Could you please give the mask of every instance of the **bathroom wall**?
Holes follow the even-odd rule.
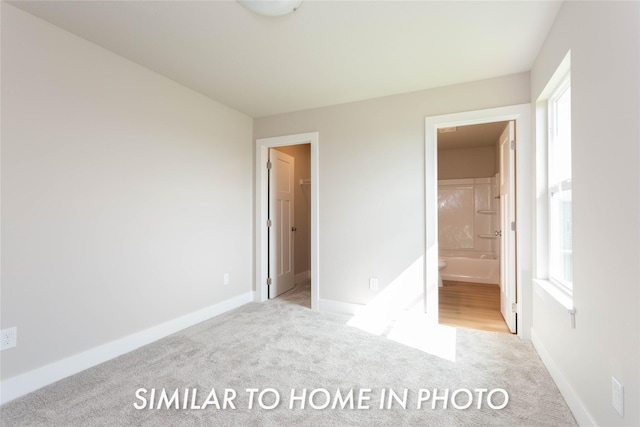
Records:
[[[496,146],[483,146],[479,147],[471,147],[448,149],[438,149],[438,180],[448,179],[471,178],[493,177],[499,170],[499,164],[496,160]]]
[[[497,229],[498,213],[498,204],[495,198],[496,192],[496,178],[486,178],[438,180],[438,235],[440,251],[457,251],[467,253],[469,252],[498,255],[495,233]]]

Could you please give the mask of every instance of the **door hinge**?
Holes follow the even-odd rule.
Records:
[[[268,286],[272,285],[272,280],[269,276],[266,281],[267,285]]]
[[[512,303],[512,313],[517,313],[517,303]]]
[[[516,221],[512,221],[511,224],[511,231],[516,231]]]
[[[272,162],[269,160],[267,163],[266,168],[267,166],[267,170],[271,170],[272,168]]]
[[[511,140],[510,142],[510,146],[511,150],[515,150],[516,144],[515,140]]]
[[[266,224],[267,227],[271,227],[272,225],[272,221],[271,219],[267,219]]]

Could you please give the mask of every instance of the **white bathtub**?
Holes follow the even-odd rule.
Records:
[[[447,265],[440,273],[443,280],[470,282],[488,284],[499,284],[500,272],[500,268],[499,259],[492,254],[488,253],[469,252],[459,251],[446,251],[442,250],[439,254],[439,258],[446,261]]]

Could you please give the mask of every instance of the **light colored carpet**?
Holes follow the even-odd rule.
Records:
[[[453,347],[448,358],[430,354],[426,342],[438,339],[438,334],[430,336],[414,324],[412,332],[421,338],[413,346],[408,334],[393,334],[394,327],[387,327],[384,335],[375,335],[349,325],[354,323],[349,316],[314,312],[299,304],[309,304],[309,285],[297,289],[280,299],[263,304],[252,303],[66,379],[0,407],[1,426],[81,426],[276,425],[367,425],[474,426],[478,425],[533,426],[572,426],[577,424],[531,344],[507,334],[448,328],[444,342]],[[197,389],[196,405],[201,406],[213,388],[217,391],[221,406],[224,389],[232,389],[238,394],[232,402],[237,409],[217,409],[212,404],[204,409],[182,409],[182,394],[179,409],[149,409],[150,392],[139,394],[146,399],[146,409],[136,409],[133,404],[144,405],[135,393],[139,388],[165,390],[171,394],[177,389]],[[336,409],[315,409],[307,402],[304,410],[297,401],[293,409],[289,408],[292,387],[298,395],[306,388],[308,395],[315,390],[326,389],[333,402],[338,391],[343,398],[353,388],[355,408],[344,407],[338,401]],[[476,395],[468,409],[455,409],[449,399],[447,409],[443,409],[443,402],[428,400],[417,410],[420,389],[434,390],[442,397],[447,388],[450,395],[457,390],[468,389]],[[503,388],[509,393],[509,402],[504,409],[492,409],[486,402],[486,392],[479,410],[476,389]],[[256,392],[253,409],[249,409],[249,388],[264,390],[270,387],[280,394],[282,402],[273,409],[260,409]],[[379,409],[382,393],[388,396],[390,388],[400,395],[407,389],[406,410],[395,399],[390,408]],[[368,394],[370,409],[356,409],[360,389],[372,389]],[[319,408],[325,400],[324,391],[316,391],[314,403]],[[456,402],[459,407],[470,401],[467,394],[459,392]],[[273,404],[274,393],[265,391],[263,405]],[[492,404],[500,407],[502,395],[496,392]]]

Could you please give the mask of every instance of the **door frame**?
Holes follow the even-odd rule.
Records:
[[[311,295],[311,310],[318,310],[319,302],[319,209],[319,202],[318,198],[319,190],[318,170],[319,136],[318,132],[305,133],[256,139],[256,163],[255,220],[255,281],[254,285],[256,302],[265,302],[268,298],[267,280],[268,264],[268,231],[266,226],[268,217],[268,172],[266,166],[269,156],[269,149],[285,146],[304,144],[310,144],[311,170]]]
[[[517,314],[517,329],[519,338],[530,339],[532,322],[532,235],[531,231],[533,202],[534,196],[532,178],[533,153],[532,140],[532,116],[530,103],[509,106],[426,117],[425,122],[425,293],[425,305],[428,317],[437,319],[438,305],[438,246],[437,235],[438,231],[437,192],[437,132],[439,128],[480,124],[513,120],[516,124],[516,157],[515,161],[516,173],[516,228],[517,232],[516,251]]]

